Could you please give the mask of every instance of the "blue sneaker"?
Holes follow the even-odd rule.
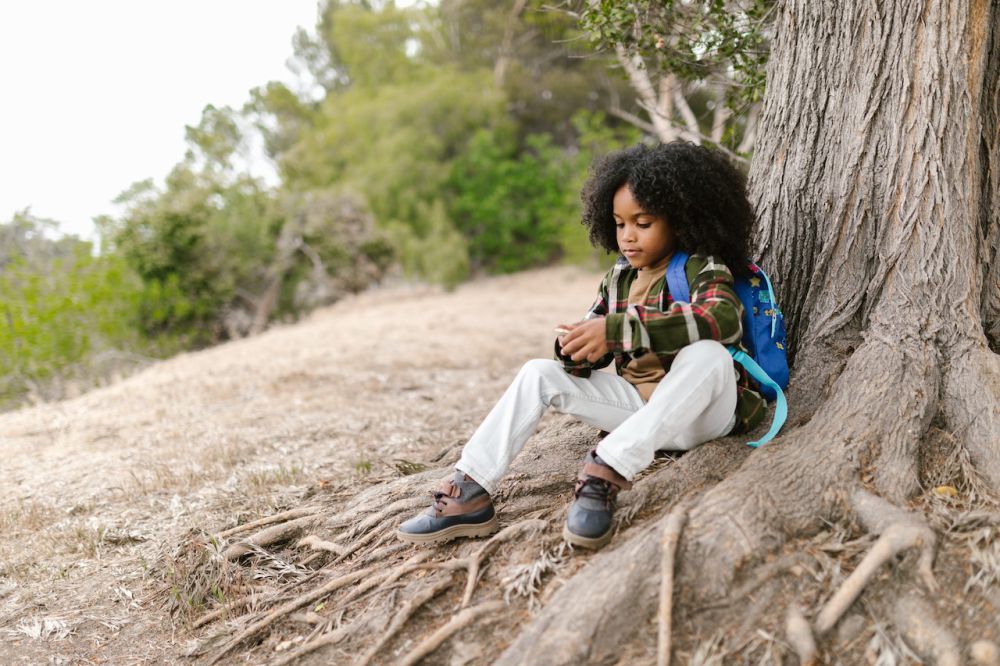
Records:
[[[430,544],[443,543],[459,537],[478,537],[491,535],[499,530],[499,524],[491,498],[486,491],[467,475],[457,472],[454,480],[445,482],[438,490],[432,492],[435,500],[426,511],[400,524],[396,532],[398,538],[407,542],[419,544]]]
[[[563,532],[564,539],[571,545],[594,549],[602,547],[610,541],[613,535],[613,513],[619,491],[631,489],[632,484],[597,456],[595,449],[588,453],[574,490],[574,501],[569,510]]]

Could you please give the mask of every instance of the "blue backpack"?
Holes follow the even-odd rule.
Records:
[[[769,401],[777,401],[773,421],[770,429],[762,438],[747,444],[755,448],[765,444],[776,436],[787,418],[787,402],[782,390],[788,386],[789,378],[786,351],[786,334],[783,316],[777,305],[772,285],[764,271],[752,262],[747,262],[752,277],[738,277],[735,281],[735,290],[744,307],[742,344],[749,351],[749,355],[734,346],[727,347],[735,361],[740,363],[758,384],[762,395]],[[677,301],[690,302],[690,293],[685,268],[689,254],[679,251],[674,253],[666,271],[667,285],[672,298]]]

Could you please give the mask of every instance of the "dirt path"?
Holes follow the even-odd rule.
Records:
[[[572,268],[557,268],[472,283],[449,294],[427,288],[391,288],[348,299],[295,325],[277,328],[257,337],[170,359],[115,385],[67,401],[0,415],[0,452],[3,462],[0,516],[0,663],[168,663],[181,661],[191,642],[183,627],[171,626],[159,558],[191,528],[217,531],[288,506],[310,488],[329,479],[390,473],[395,462],[418,461],[468,436],[525,359],[551,356],[552,326],[576,319],[590,303],[600,276]]]

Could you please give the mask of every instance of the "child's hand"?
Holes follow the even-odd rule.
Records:
[[[581,322],[572,326],[570,330],[559,338],[561,352],[577,362],[585,359],[594,363],[608,353],[605,332],[605,321],[603,317],[598,317]]]

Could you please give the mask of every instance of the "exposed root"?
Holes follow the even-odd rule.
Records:
[[[426,551],[416,555],[404,564],[395,569],[376,576],[369,577],[337,602],[341,608],[375,588],[385,589],[389,587],[404,575],[417,569],[422,561],[431,555]],[[356,632],[364,622],[360,619],[349,624],[321,634],[309,640],[298,648],[292,653],[275,662],[272,666],[283,666],[294,661],[300,657],[323,647],[337,643],[350,634]],[[445,587],[451,584],[448,580]]]
[[[815,666],[817,657],[817,649],[812,630],[804,616],[801,609],[793,603],[787,610],[785,625],[787,639],[797,654],[801,666]]]
[[[658,647],[657,662],[658,666],[669,666],[671,653],[671,635],[674,570],[676,550],[677,544],[686,519],[688,506],[684,503],[680,503],[671,511],[666,520],[661,537],[661,567],[660,576],[661,580],[658,619]]]
[[[340,555],[346,550],[342,545],[324,540],[315,535],[309,535],[300,539],[296,545],[299,548],[309,548],[313,550],[330,552]]]
[[[423,590],[403,605],[392,619],[390,625],[382,635],[378,637],[365,654],[356,662],[356,666],[367,666],[379,651],[394,637],[408,620],[415,613],[426,603],[452,585],[452,580],[448,578],[440,581]]]
[[[894,622],[909,645],[923,658],[938,666],[958,666],[961,662],[961,649],[953,634],[937,619],[931,606],[921,598],[913,594],[906,594],[897,601],[894,611]]]
[[[255,600],[255,595],[251,595],[234,600],[215,610],[198,617],[191,625],[192,629],[196,629],[206,625],[218,619],[226,617],[235,612],[249,605]]]
[[[326,646],[335,644],[341,641],[352,633],[357,630],[358,626],[362,622],[358,621],[356,622],[342,625],[332,630],[321,634],[304,643],[292,652],[282,657],[275,661],[271,662],[270,666],[285,666],[296,661],[301,657]]]
[[[355,553],[377,540],[376,547],[392,539],[392,533],[387,531],[391,526],[388,520],[381,525],[379,529],[374,529],[348,547],[334,560],[334,564],[340,563]]]
[[[1000,357],[987,347],[984,340],[979,340],[970,348],[963,348],[952,354],[950,366],[943,387],[943,408],[950,427],[968,451],[974,467],[986,480],[985,488],[989,490],[1000,488],[1000,382]],[[996,491],[989,493],[995,497]]]
[[[537,532],[546,528],[549,523],[540,519],[529,519],[506,527],[492,537],[477,551],[465,560],[468,570],[467,583],[460,607],[465,608],[471,600],[479,575],[480,569],[484,560],[492,554],[500,544],[520,534]]]
[[[417,568],[453,570],[464,569],[468,572],[467,581],[460,608],[465,608],[471,600],[483,561],[493,553],[500,544],[522,533],[538,531],[547,527],[548,523],[541,519],[528,519],[506,527],[492,537],[476,551],[468,556],[426,565],[418,565]]]
[[[342,540],[349,540],[367,531],[379,523],[404,511],[429,505],[430,500],[423,496],[408,496],[408,497],[392,502],[379,511],[372,514],[349,529],[342,536]]]
[[[453,634],[471,624],[483,616],[491,613],[500,612],[506,605],[501,601],[484,602],[478,606],[465,609],[443,626],[438,629],[425,639],[415,648],[398,662],[402,666],[413,666],[436,649]]]
[[[296,537],[317,522],[317,516],[313,514],[266,528],[237,543],[231,544],[223,553],[223,557],[228,560],[234,560],[252,551],[254,546],[263,547]]]
[[[358,598],[368,591],[376,587],[384,589],[388,588],[403,576],[421,568],[421,563],[431,555],[431,551],[424,551],[415,555],[404,564],[399,566],[392,570],[369,578],[353,589],[338,602],[342,606]]]
[[[918,574],[928,590],[934,591],[938,588],[932,570],[936,537],[922,516],[907,512],[860,488],[852,495],[852,503],[861,521],[870,531],[882,534],[855,570],[834,594],[820,612],[815,623],[816,634],[822,636],[832,628],[868,584],[881,566],[906,549],[916,547],[921,550],[917,566]]]
[[[397,554],[410,548],[412,544],[402,543],[396,543],[374,550],[360,559],[357,563],[358,566],[365,566],[372,563],[383,560]]]
[[[233,649],[243,642],[255,636],[283,617],[339,589],[364,579],[374,571],[375,567],[373,566],[344,575],[335,578],[307,593],[299,596],[283,604],[241,631],[223,645],[209,660],[209,664],[216,663]]]
[[[313,507],[301,507],[286,511],[263,518],[219,532],[217,535],[220,538],[226,539],[232,536],[261,527],[281,522],[285,522],[296,519],[307,517],[314,517],[318,516]]]

